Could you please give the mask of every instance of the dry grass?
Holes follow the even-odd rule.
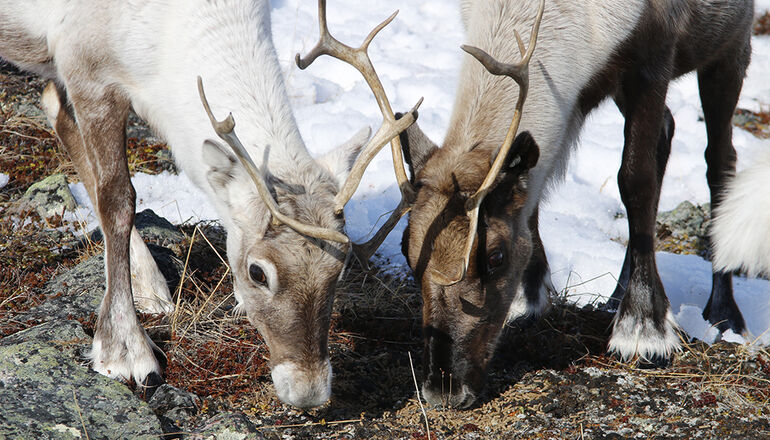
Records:
[[[189,235],[184,265],[184,273],[174,294],[176,305],[174,313],[168,317],[148,317],[144,324],[155,340],[159,341],[167,356],[165,375],[168,383],[195,393],[203,397],[203,408],[225,406],[242,408],[251,402],[255,393],[261,393],[268,378],[266,346],[254,327],[244,318],[233,313],[234,302],[229,268],[224,257],[224,236],[222,230],[209,224],[201,224],[185,229]]]
[[[753,30],[754,35],[770,35],[770,11],[768,11],[763,14],[757,17],[756,17],[754,25]]]

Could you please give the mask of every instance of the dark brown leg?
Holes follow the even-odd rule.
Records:
[[[667,362],[672,352],[679,349],[679,341],[669,303],[657,270],[654,251],[655,237],[655,223],[660,190],[660,184],[667,157],[669,143],[661,140],[666,118],[665,98],[669,81],[666,75],[670,70],[669,57],[661,53],[661,58],[654,73],[646,69],[632,70],[625,75],[622,82],[620,103],[626,119],[624,132],[625,140],[622,163],[618,178],[621,197],[628,213],[629,229],[629,242],[626,261],[627,285],[613,322],[613,330],[608,349],[626,360],[638,357],[644,361],[659,365]]]
[[[732,53],[730,58],[698,70],[699,89],[708,135],[708,143],[705,154],[707,165],[707,176],[711,197],[711,212],[721,203],[721,196],[727,180],[735,171],[736,153],[732,144],[732,118],[742,86],[750,51],[747,43],[743,51]],[[738,334],[746,334],[745,321],[733,297],[732,273],[713,272],[712,292],[703,312],[703,317],[722,331],[729,329]]]
[[[672,140],[675,130],[675,123],[670,110],[666,106],[664,115],[663,126],[660,133],[657,148],[657,192],[659,197],[660,191],[665,170],[670,153]],[[627,249],[616,289],[610,298],[602,308],[605,310],[616,311],[619,306],[627,288],[630,276],[630,246]],[[621,103],[616,101],[621,112],[625,112]]]

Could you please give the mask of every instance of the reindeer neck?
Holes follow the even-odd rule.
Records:
[[[183,165],[187,157],[198,161],[197,151],[206,139],[218,140],[204,111],[197,90],[196,79],[200,74],[214,115],[221,121],[231,112],[236,122],[235,131],[256,164],[268,168],[271,173],[281,175],[283,170],[312,167],[313,163],[301,137],[292,113],[281,70],[272,40],[268,1],[249,2],[228,0],[216,2],[175,2],[167,7],[165,16],[150,18],[165,21],[164,26],[148,26],[165,30],[165,34],[151,37],[162,42],[155,51],[145,75],[138,69],[136,95],[132,100],[136,109],[169,143],[177,158]],[[136,44],[144,41],[133,41],[126,44]],[[138,35],[133,39],[148,38]]]

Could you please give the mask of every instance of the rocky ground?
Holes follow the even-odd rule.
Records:
[[[266,363],[269,355],[256,330],[243,317],[233,316],[230,278],[224,260],[224,233],[216,223],[175,226],[147,211],[137,216],[137,224],[162,269],[177,300],[177,310],[168,317],[141,315],[143,325],[165,353],[165,385],[147,400],[135,386],[108,380],[89,369],[85,360],[104,283],[100,233],[79,231],[77,223],[62,221],[60,213],[72,208],[65,182],[77,180],[69,161],[60,151],[36,104],[43,83],[0,63],[0,171],[11,178],[0,190],[0,438],[120,438],[349,439],[622,438],[718,438],[759,439],[770,438],[770,355],[760,348],[723,343],[710,346],[686,339],[685,349],[668,369],[643,370],[604,356],[611,314],[589,307],[579,311],[557,295],[547,316],[525,328],[507,328],[490,371],[488,388],[476,407],[466,411],[421,408],[413,379],[421,376],[420,298],[418,289],[408,280],[393,279],[351,268],[338,292],[330,340],[335,375],[332,400],[322,408],[305,413],[285,406],[274,395]],[[702,238],[708,221],[707,208],[685,204],[659,218],[660,248],[709,256]],[[163,146],[136,120],[129,129],[129,157],[132,171],[156,172],[173,167]],[[759,136],[770,136],[768,115],[739,111],[735,123],[749,127]]]

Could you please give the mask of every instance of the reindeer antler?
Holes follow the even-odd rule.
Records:
[[[203,89],[202,78],[198,76],[197,81],[200,98],[206,112],[217,135],[229,145],[252,179],[261,198],[273,217],[273,221],[285,224],[299,233],[313,237],[343,243],[349,243],[348,237],[335,230],[305,224],[285,215],[280,211],[265,182],[263,174],[254,163],[237,136],[234,131],[235,125],[234,117],[230,113],[224,121],[217,121],[211,110]]]
[[[398,134],[413,124],[416,118],[414,113],[422,103],[422,97],[410,112],[396,120],[383,86],[368,55],[368,47],[375,36],[395,18],[397,11],[373,29],[359,48],[353,48],[340,42],[330,34],[327,26],[326,13],[326,0],[318,0],[318,8],[320,40],[304,59],[297,53],[295,60],[298,67],[304,70],[317,58],[322,55],[329,55],[353,66],[361,73],[374,94],[383,117],[383,123],[364,148],[353,166],[347,179],[342,186],[335,200],[335,212],[340,213],[357,188],[367,167],[384,145],[390,141],[395,172],[402,198],[398,207],[382,227],[369,241],[363,244],[353,244],[354,252],[365,268],[368,264],[368,260],[403,215],[410,210],[415,197],[414,189],[408,179],[403,163],[401,146]]]
[[[477,232],[479,211],[481,203],[494,186],[494,182],[502,169],[505,159],[509,153],[518,130],[525,101],[527,97],[529,82],[529,63],[535,49],[540,25],[544,11],[545,0],[541,0],[538,12],[532,27],[531,37],[529,41],[530,47],[526,49],[518,32],[514,31],[522,58],[520,62],[513,64],[505,64],[498,61],[484,51],[476,47],[463,45],[462,49],[474,57],[493,75],[508,76],[514,80],[519,86],[520,90],[513,118],[502,146],[481,186],[466,202],[465,209],[470,222],[469,233],[463,252],[463,264],[459,277],[447,281],[446,285],[455,284],[464,278],[469,265],[470,256]]]

